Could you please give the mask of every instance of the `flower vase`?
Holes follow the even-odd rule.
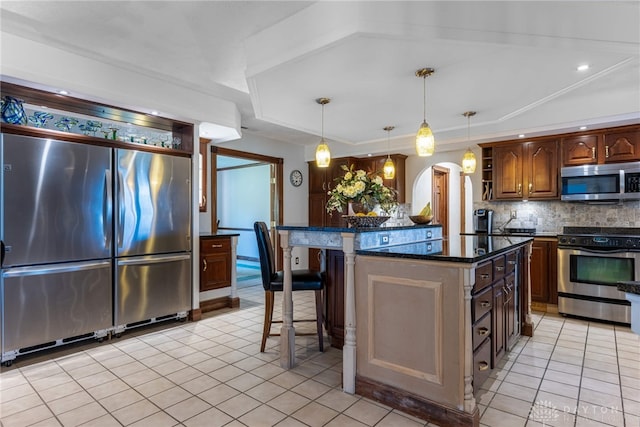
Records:
[[[2,103],[1,112],[1,117],[6,123],[22,125],[27,125],[27,116],[24,109],[22,100],[15,98],[11,96],[5,96]]]

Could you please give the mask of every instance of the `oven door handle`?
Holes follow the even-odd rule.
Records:
[[[588,253],[599,254],[618,254],[627,253],[631,251],[628,249],[601,250],[599,250],[590,248],[580,247],[559,247],[558,250],[568,249],[570,250],[574,250]]]

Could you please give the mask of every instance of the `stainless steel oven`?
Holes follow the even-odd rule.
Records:
[[[617,282],[640,280],[640,228],[572,227],[565,227],[563,235],[559,236],[558,247],[558,309],[560,313],[594,319],[629,324],[631,320],[630,304],[623,292],[617,290]]]

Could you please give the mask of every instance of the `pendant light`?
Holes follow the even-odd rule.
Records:
[[[462,160],[462,169],[463,173],[468,174],[474,173],[476,168],[476,159],[475,154],[471,151],[470,146],[465,153]],[[476,111],[468,111],[462,114],[468,119],[468,132],[467,139],[470,143],[470,118],[476,115]]]
[[[393,179],[395,176],[395,167],[393,162],[390,156],[390,132],[396,127],[392,126],[388,126],[383,128],[388,134],[388,155],[383,167],[383,175],[384,179]]]
[[[324,106],[330,102],[330,98],[319,98],[315,101],[322,106],[321,136],[321,140],[317,146],[315,154],[317,167],[322,168],[327,168],[329,165],[331,156],[329,148],[324,138]]]
[[[423,78],[423,97],[424,101],[423,108],[423,121],[416,135],[416,149],[418,156],[431,156],[435,151],[435,140],[432,131],[426,121],[426,77],[434,73],[434,68],[423,68],[416,71],[415,76]]]

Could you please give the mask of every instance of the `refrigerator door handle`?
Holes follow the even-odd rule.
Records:
[[[151,264],[160,263],[190,259],[191,255],[189,254],[181,254],[179,255],[151,256],[131,258],[132,259],[119,259],[117,264],[123,266],[130,265]]]
[[[35,266],[13,268],[5,270],[2,275],[5,278],[30,276],[79,271],[104,268],[111,266],[111,261],[96,261],[94,262],[85,262],[73,263],[51,266],[33,267]]]
[[[111,242],[111,230],[109,229],[111,222],[110,220],[112,215],[112,186],[111,171],[106,169],[105,174],[105,184],[103,196],[103,223],[104,245],[105,249],[109,249]]]
[[[3,265],[5,256],[5,247],[4,242],[0,240],[0,267]]]
[[[118,192],[118,214],[119,218],[118,221],[117,238],[117,242],[118,248],[122,248],[123,246],[124,223],[125,217],[124,205],[123,182],[124,180],[122,174],[118,172],[117,188]]]

